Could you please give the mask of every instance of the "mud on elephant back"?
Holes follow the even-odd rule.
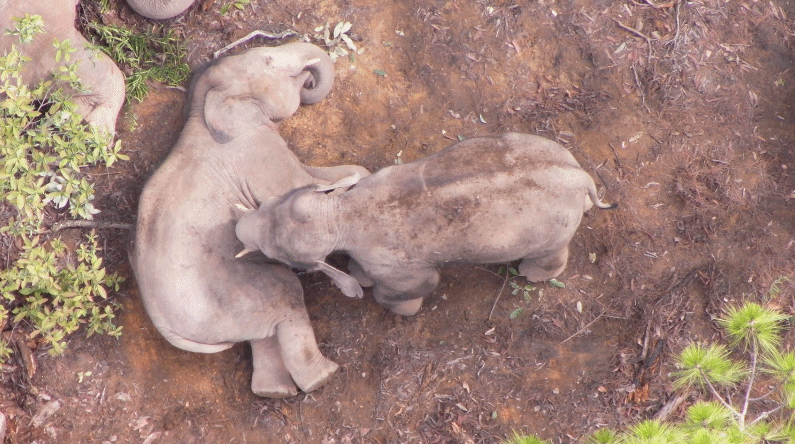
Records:
[[[171,344],[185,350],[203,353],[219,352],[240,341],[250,341],[253,358],[252,390],[262,397],[284,397],[297,394],[297,387],[308,392],[325,382],[338,367],[319,352],[305,306],[300,281],[287,267],[255,258],[236,259],[234,254],[242,248],[235,235],[235,224],[241,213],[237,205],[252,207],[269,198],[309,184],[327,184],[352,174],[369,175],[363,167],[353,166],[319,168],[302,165],[279,135],[273,122],[292,116],[301,103],[308,104],[322,100],[333,84],[333,63],[322,49],[308,43],[294,43],[276,47],[253,48],[239,54],[218,59],[192,81],[188,120],[170,154],[145,185],[139,204],[135,243],[130,258],[144,305],[154,325]]]

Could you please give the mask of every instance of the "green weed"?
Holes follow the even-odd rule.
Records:
[[[154,25],[149,32],[144,32],[91,22],[87,25],[89,30],[96,35],[101,45],[100,49],[115,61],[126,74],[126,86],[128,103],[133,99],[140,101],[148,94],[148,81],[153,80],[173,86],[179,86],[185,82],[190,75],[190,68],[184,61],[186,54],[185,43],[176,37],[172,30],[165,30],[160,26]]]
[[[90,219],[100,211],[93,206],[94,188],[84,168],[99,165],[112,166],[116,161],[128,159],[121,151],[121,142],[111,143],[111,137],[85,124],[62,86],[67,84],[80,90],[75,63],[68,63],[54,73],[54,78],[30,87],[22,82],[20,72],[27,59],[14,47],[0,59],[0,194],[5,217],[0,223],[0,235],[6,245],[16,245],[19,251],[15,258],[7,251],[7,267],[0,272],[0,330],[9,323],[29,326],[29,336],[50,345],[52,354],[62,353],[66,336],[84,324],[88,324],[88,334],[105,333],[117,336],[121,330],[112,324],[114,305],[108,302],[107,289],[117,290],[122,278],[106,272],[99,257],[96,235],[92,233],[69,250],[58,237],[45,238],[45,211],[48,206],[66,211],[74,218]],[[42,29],[41,17],[27,15],[17,21],[11,33],[18,36],[21,46]],[[73,48],[66,42],[55,41],[59,60],[68,61]],[[0,364],[11,354],[9,345],[0,339]]]
[[[674,375],[674,388],[678,391],[699,390],[711,399],[698,401],[687,409],[682,420],[674,422],[647,420],[620,431],[602,429],[582,440],[591,444],[675,444],[683,443],[710,444],[795,443],[795,351],[785,351],[781,343],[786,327],[792,325],[793,318],[776,309],[767,308],[754,302],[747,302],[738,307],[728,307],[718,322],[728,340],[728,344],[690,344],[677,355],[676,364],[679,369]],[[772,284],[767,300],[781,293],[779,285],[789,279],[779,279]],[[523,443],[524,436],[515,434],[505,444]]]

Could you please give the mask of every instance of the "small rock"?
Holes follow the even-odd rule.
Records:
[[[4,440],[6,432],[7,424],[6,416],[1,412],[0,413],[0,442],[4,442]]]
[[[120,392],[115,395],[114,398],[115,399],[122,402],[131,402],[132,400],[130,395],[126,392]]]
[[[31,426],[35,428],[39,427],[61,407],[61,402],[57,400],[52,400],[43,405],[33,417],[31,420]]]

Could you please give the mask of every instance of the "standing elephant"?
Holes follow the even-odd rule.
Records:
[[[216,60],[194,80],[190,91],[188,119],[171,153],[146,184],[139,202],[136,238],[131,260],[144,305],[155,326],[172,345],[185,350],[206,353],[222,351],[241,341],[250,341],[253,357],[252,391],[261,396],[282,397],[297,394],[296,385],[305,392],[317,388],[337,369],[337,365],[320,354],[304,304],[301,283],[286,266],[254,260],[235,260],[235,253],[241,248],[233,230],[240,215],[236,203],[254,206],[269,197],[310,184],[325,184],[351,174],[370,174],[358,165],[318,168],[302,165],[278,133],[274,122],[291,116],[301,103],[310,104],[321,100],[333,85],[333,63],[322,49],[308,43],[294,43],[272,48],[254,48],[240,54]]]
[[[125,98],[125,83],[123,74],[109,57],[98,50],[92,49],[88,41],[74,28],[77,0],[57,0],[50,2],[23,0],[0,0],[0,55],[9,51],[14,44],[23,54],[31,59],[23,68],[22,77],[24,82],[30,85],[52,77],[52,71],[67,64],[77,64],[77,70],[83,89],[78,91],[67,87],[67,92],[71,93],[80,114],[93,127],[111,134],[115,133],[116,120]],[[5,30],[14,28],[13,18],[22,18],[26,14],[41,16],[44,22],[44,32],[36,34],[32,42],[20,46],[17,36],[7,34]],[[75,50],[68,61],[63,60],[56,62],[56,49],[53,44],[55,39],[62,41],[68,40]]]
[[[150,19],[168,19],[176,16],[187,10],[195,0],[126,0],[131,8],[139,14]]]
[[[564,147],[542,137],[518,133],[508,133],[498,137],[485,137],[466,140],[428,157],[410,163],[388,167],[359,181],[355,175],[330,186],[308,186],[265,201],[258,210],[246,213],[238,223],[235,231],[247,250],[260,249],[269,257],[298,268],[322,271],[331,277],[347,296],[363,296],[361,286],[375,285],[373,292],[376,300],[398,314],[411,315],[418,311],[424,298],[434,290],[439,280],[439,265],[450,262],[477,263],[502,263],[523,258],[518,272],[532,281],[548,280],[562,272],[568,260],[568,246],[585,212],[594,205],[600,208],[613,208],[598,199],[594,182]],[[336,250],[350,255],[353,277],[324,263],[325,257]],[[352,187],[347,192],[326,194],[331,189]]]

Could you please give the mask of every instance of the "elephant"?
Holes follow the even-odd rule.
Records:
[[[22,80],[29,85],[52,78],[52,72],[67,64],[77,63],[77,73],[82,85],[81,90],[76,90],[65,84],[65,91],[71,94],[79,113],[93,128],[114,135],[117,117],[125,99],[125,84],[124,75],[109,57],[98,50],[90,48],[89,42],[74,28],[77,0],[60,0],[49,2],[18,0],[0,0],[0,53],[8,53],[13,44],[23,55],[31,59],[23,68]],[[18,37],[7,33],[6,30],[15,28],[13,18],[21,18],[26,14],[41,16],[44,22],[44,32],[36,34],[30,43],[19,45]],[[61,41],[68,40],[75,50],[71,55],[69,60],[56,61],[57,48],[53,45],[54,39]]]
[[[355,174],[329,186],[306,186],[264,201],[258,209],[245,212],[236,226],[236,234],[245,247],[243,251],[260,250],[268,257],[297,268],[325,272],[349,297],[363,297],[362,286],[375,286],[372,293],[379,303],[400,315],[413,315],[420,309],[423,299],[433,291],[439,280],[439,266],[445,263],[502,263],[523,258],[517,270],[530,281],[546,281],[563,272],[568,258],[568,246],[585,212],[593,205],[604,209],[616,206],[599,201],[593,180],[564,147],[543,137],[518,133],[507,133],[497,137],[484,137],[465,140],[420,160],[388,167],[360,180]],[[351,257],[349,275],[327,264],[324,259],[333,252],[347,253]]]
[[[334,77],[333,63],[321,48],[307,43],[292,43],[276,47],[259,47],[231,56],[215,59],[203,72],[195,74],[189,92],[188,115],[185,125],[169,155],[144,186],[139,203],[135,239],[130,259],[145,309],[156,328],[173,346],[193,352],[212,353],[232,347],[234,343],[248,341],[252,347],[253,363],[252,392],[264,397],[285,397],[297,394],[296,386],[307,393],[324,383],[338,367],[320,353],[305,307],[301,284],[295,274],[282,264],[264,262],[264,258],[238,261],[234,256],[241,246],[233,231],[240,212],[234,205],[243,202],[253,207],[268,198],[310,184],[326,184],[352,174],[369,175],[365,168],[353,165],[322,168],[303,165],[278,133],[275,122],[293,115],[300,105],[318,102],[330,91]]]
[[[184,12],[193,4],[194,0],[127,0],[127,2],[132,9],[139,14],[147,18],[154,19],[167,19],[172,18]]]

